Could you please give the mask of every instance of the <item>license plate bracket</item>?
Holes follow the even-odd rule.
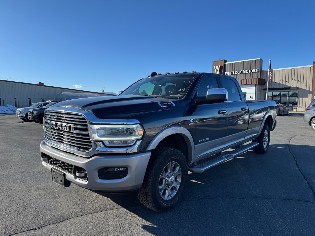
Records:
[[[70,186],[70,182],[65,178],[65,173],[62,172],[56,169],[52,168],[51,171],[52,181],[65,187],[66,187]]]

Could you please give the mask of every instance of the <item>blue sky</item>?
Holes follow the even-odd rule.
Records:
[[[53,0],[0,0],[0,79],[36,83],[40,81],[48,85],[74,88],[75,84],[83,90],[118,92],[137,80],[146,76],[153,71],[161,72],[194,71],[211,72],[212,60],[223,59],[231,61],[262,57],[264,61],[263,68],[268,68],[268,59],[271,59],[273,68],[291,67],[311,64],[315,59],[315,1],[279,1],[275,0],[255,1],[213,1],[161,0],[157,1],[143,0],[69,1]]]

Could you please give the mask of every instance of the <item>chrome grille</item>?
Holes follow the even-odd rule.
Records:
[[[44,117],[45,142],[49,145],[56,148],[74,153],[79,152],[88,152],[92,147],[92,143],[89,134],[87,121],[81,114],[75,113],[47,110]]]

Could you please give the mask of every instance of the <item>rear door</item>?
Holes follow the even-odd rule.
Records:
[[[227,89],[228,93],[228,101],[225,102],[226,109],[227,123],[227,134],[231,140],[237,140],[245,137],[248,127],[248,123],[249,111],[248,106],[243,97],[240,88],[237,83],[237,81],[232,78],[224,76],[220,76],[218,79],[221,87]]]

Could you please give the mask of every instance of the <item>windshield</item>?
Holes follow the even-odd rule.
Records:
[[[195,79],[195,75],[189,74],[187,75],[166,75],[158,76],[147,78],[140,80],[125,90],[119,95],[130,95],[151,96],[155,96],[171,99],[181,99],[185,97]]]
[[[33,103],[31,107],[36,108],[40,106],[41,104],[41,102],[37,102],[39,103]]]

